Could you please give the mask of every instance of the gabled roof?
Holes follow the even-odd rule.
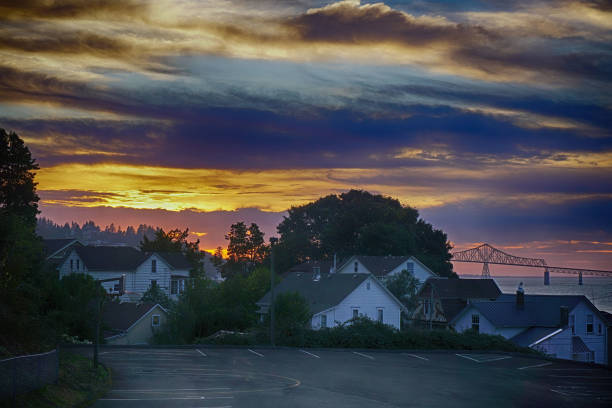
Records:
[[[441,299],[441,303],[445,318],[448,323],[453,320],[455,316],[461,312],[465,308],[467,304],[467,300],[461,299]]]
[[[502,293],[500,289],[493,279],[472,279],[440,278],[436,277],[434,278],[428,278],[419,291],[419,295],[428,289],[431,284],[434,288],[434,296],[443,299],[497,299]]]
[[[104,323],[110,330],[123,332],[128,330],[152,309],[158,306],[165,312],[166,312],[164,308],[155,303],[151,302],[136,303],[134,302],[124,302],[120,303],[116,302],[109,302],[104,305],[102,316],[102,319]]]
[[[149,255],[146,254],[132,247],[122,246],[86,246],[74,248],[75,250],[89,271],[128,271],[135,270]]]
[[[43,244],[43,248],[44,254],[47,259],[53,256],[57,253],[75,243],[79,243],[80,244],[78,240],[71,238],[65,238],[67,239],[61,238],[63,239],[42,239]]]
[[[572,352],[575,353],[583,353],[592,352],[584,342],[581,337],[577,336],[572,336]]]
[[[285,274],[286,275],[290,273],[299,272],[308,273],[312,273],[314,268],[318,267],[320,273],[329,273],[330,269],[333,265],[333,261],[309,261],[296,265],[290,268]]]
[[[563,329],[556,327],[534,327],[529,329],[528,329],[511,338],[510,337],[510,341],[520,346],[525,347],[530,347],[538,343],[544,339],[549,338],[563,331]]]
[[[589,306],[593,306],[583,295],[525,295],[524,308],[517,308],[516,301],[516,295],[512,294],[503,294],[494,301],[476,301],[467,306],[455,319],[464,313],[471,306],[475,308],[488,320],[496,327],[559,327],[560,323],[560,310],[561,306],[566,306],[570,312],[579,303],[583,301]]]
[[[161,257],[174,269],[178,269],[187,270],[191,269],[191,265],[187,259],[182,253],[178,252],[154,252]],[[152,256],[152,253],[147,254]]]
[[[363,282],[371,276],[370,274],[322,274],[319,280],[315,282],[313,273],[291,273],[275,287],[275,296],[281,293],[293,292],[297,292],[307,300],[309,304],[311,313],[316,314],[320,312],[331,308],[339,304]],[[270,291],[259,300],[258,304],[266,305],[270,305]]]

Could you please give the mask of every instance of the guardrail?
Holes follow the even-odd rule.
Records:
[[[0,399],[14,398],[19,394],[35,390],[48,384],[57,382],[59,374],[59,350],[56,349],[45,353],[21,356],[0,360]]]

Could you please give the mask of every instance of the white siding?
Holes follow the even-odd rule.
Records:
[[[357,263],[357,273],[371,273],[361,262],[355,259],[355,257],[351,257],[340,269],[338,269],[337,273],[355,273],[355,263]]]
[[[555,358],[572,360],[572,350],[571,346],[572,342],[571,329],[568,328],[544,341],[532,347],[533,348]]]
[[[412,257],[405,262],[403,262],[385,276],[392,276],[398,274],[403,270],[411,270],[407,264],[407,263],[411,263],[413,266],[413,275],[423,284],[428,278],[437,276],[430,270]]]
[[[327,314],[327,327],[332,327],[345,322],[353,318],[353,309],[357,309],[360,316],[364,316],[376,321],[378,317],[378,309],[383,309],[383,323],[393,326],[398,329],[400,328],[400,307],[392,297],[377,283],[373,277],[370,277],[363,282],[337,306],[329,310],[314,315],[312,319],[312,325],[313,329],[320,329],[321,314]]]
[[[580,302],[569,314],[575,318],[575,335],[580,337],[590,350],[594,351],[596,363],[605,364],[606,362],[606,326],[585,302]],[[587,334],[586,330],[587,318],[588,314],[593,315],[593,334]],[[598,326],[600,323],[602,327],[602,334],[598,335]]]

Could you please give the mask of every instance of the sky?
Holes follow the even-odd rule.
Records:
[[[26,142],[40,166],[37,176],[41,214],[57,222],[93,220],[100,224],[189,227],[205,249],[227,244],[223,236],[233,221],[257,222],[270,237],[288,208],[354,188],[390,196],[418,209],[424,220],[445,231],[457,251],[485,242],[517,255],[545,258],[549,264],[612,270],[612,2],[595,0],[441,1],[389,1],[381,2],[294,0],[8,0],[0,3],[0,127],[17,132]]]

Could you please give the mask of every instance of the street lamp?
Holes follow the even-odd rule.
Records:
[[[270,263],[270,311],[270,338],[272,347],[275,347],[274,322],[274,290],[275,276],[274,270],[275,256],[275,245],[278,241],[278,238],[272,237],[270,239],[271,252]]]

